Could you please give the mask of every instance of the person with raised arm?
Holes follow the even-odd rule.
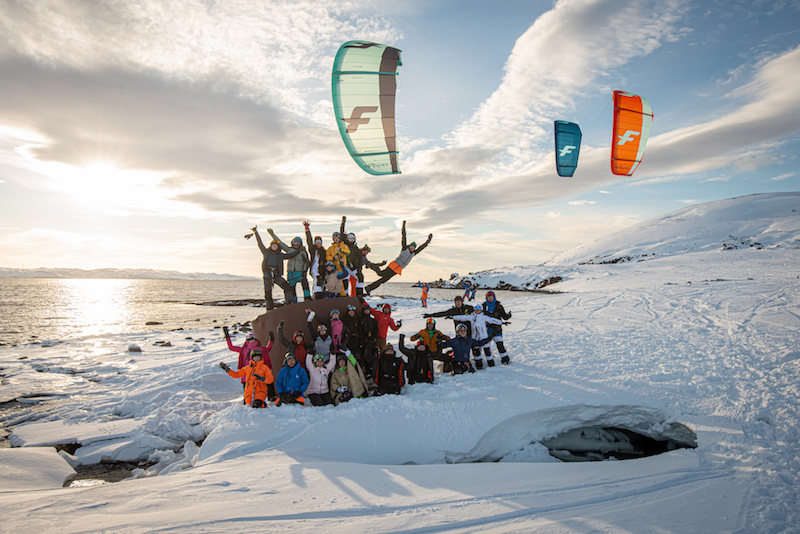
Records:
[[[269,227],[268,231],[274,240],[278,242],[280,248],[288,253],[297,250],[301,252],[288,260],[287,265],[287,280],[288,284],[291,288],[293,302],[298,302],[296,290],[296,286],[299,282],[303,291],[303,297],[305,302],[311,300],[311,295],[307,277],[311,262],[308,253],[303,245],[302,238],[298,236],[293,238],[291,242],[291,246],[286,245],[281,239],[277,237],[273,230]]]
[[[301,250],[294,250],[288,253],[281,252],[278,240],[273,240],[268,248],[265,246],[257,230],[255,225],[252,230],[257,240],[257,244],[263,255],[262,266],[266,307],[267,312],[275,308],[272,295],[273,285],[278,284],[284,291],[284,302],[287,303],[291,302],[292,289],[283,277],[283,261],[299,254]]]
[[[427,240],[418,248],[415,242],[407,243],[406,230],[406,221],[402,221],[401,236],[401,251],[399,256],[387,266],[388,267],[379,272],[380,278],[367,286],[364,290],[368,295],[378,287],[393,277],[401,274],[403,269],[407,267],[413,258],[424,250],[432,240],[432,234],[429,234]]]

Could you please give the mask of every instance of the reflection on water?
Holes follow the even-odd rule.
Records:
[[[75,334],[76,329],[81,336],[97,335],[120,331],[120,327],[131,321],[132,317],[133,304],[136,300],[136,293],[140,286],[133,280],[105,279],[71,279],[51,281],[53,306],[55,315],[50,319],[57,320],[63,316],[71,318],[72,325],[61,325],[56,330],[57,338]]]

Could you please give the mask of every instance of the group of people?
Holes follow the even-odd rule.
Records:
[[[354,398],[363,398],[372,395],[399,394],[405,383],[434,382],[434,361],[443,361],[443,372],[461,374],[483,369],[496,366],[490,345],[494,341],[502,364],[508,364],[510,359],[504,345],[502,327],[511,316],[497,300],[493,291],[487,291],[485,303],[473,306],[465,305],[461,296],[454,297],[454,307],[435,313],[425,313],[426,327],[410,336],[413,346],[406,346],[404,333],[399,335],[398,353],[387,340],[388,330],[397,331],[402,327],[402,321],[391,318],[391,305],[385,303],[376,310],[364,301],[360,308],[350,303],[344,315],[334,308],[327,318],[318,317],[313,311],[307,310],[307,334],[302,330],[295,331],[290,340],[285,337],[283,320],[277,326],[277,338],[286,351],[281,369],[275,375],[269,355],[275,343],[275,333],[269,332],[269,344],[263,346],[253,333],[248,333],[242,346],[233,345],[227,327],[223,328],[228,347],[240,355],[236,372],[223,362],[218,365],[232,377],[241,379],[244,390],[244,403],[256,408],[267,406],[268,401],[275,401],[275,405],[288,404],[336,405]],[[451,318],[454,323],[456,335],[452,338],[436,328],[435,317]]]
[[[369,245],[358,246],[355,233],[345,231],[346,219],[343,215],[340,230],[332,234],[331,244],[326,248],[320,235],[312,238],[309,221],[303,221],[306,239],[306,247],[301,236],[294,237],[288,245],[275,234],[272,229],[267,229],[272,238],[269,247],[265,245],[256,227],[245,238],[255,235],[257,244],[263,255],[262,266],[266,307],[268,311],[275,307],[272,292],[276,283],[284,292],[286,304],[298,302],[296,286],[301,284],[304,301],[315,299],[349,295],[363,297],[393,277],[400,274],[416,255],[423,251],[432,239],[432,233],[420,247],[415,242],[407,243],[406,232],[406,221],[402,222],[401,237],[401,251],[397,258],[384,268],[386,261],[375,263],[368,259]],[[363,268],[372,269],[378,276],[377,280],[365,286]],[[286,262],[286,278],[284,278],[284,262]],[[308,279],[309,274],[312,282],[310,286]]]

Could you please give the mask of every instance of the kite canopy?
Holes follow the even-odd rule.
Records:
[[[559,176],[563,176],[572,177],[577,167],[578,160],[582,135],[579,127],[576,123],[558,120],[554,122],[555,138],[555,147],[556,169]]]
[[[395,126],[395,99],[397,80],[397,67],[401,65],[399,49],[367,41],[349,41],[341,46],[334,60],[332,79],[332,89],[333,105],[340,133],[348,151],[359,166],[372,175],[399,174]]]
[[[614,104],[613,135],[611,149],[611,169],[613,174],[631,176],[641,162],[652,123],[653,113],[649,103],[646,99],[631,93],[615,90],[613,94]]]

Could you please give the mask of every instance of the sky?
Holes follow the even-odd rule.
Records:
[[[260,253],[252,240],[242,239],[250,227],[272,228],[287,241],[303,232],[303,219],[328,245],[344,214],[360,245],[370,244],[373,261],[394,259],[400,251],[400,225],[406,219],[409,240],[420,242],[433,233],[433,243],[402,273],[409,282],[496,267],[538,264],[568,249],[686,205],[758,193],[800,190],[800,1],[754,1],[623,0],[371,1],[110,1],[2,0],[0,4],[0,267],[141,268],[260,276]],[[369,40],[402,49],[396,112],[401,175],[370,176],[351,160],[339,135],[331,104],[331,67],[338,47],[348,40]],[[614,89],[640,94],[652,104],[654,119],[644,158],[632,178],[612,175],[609,162]],[[553,120],[577,121],[584,133],[579,166],[573,178],[558,177],[554,169]]]

